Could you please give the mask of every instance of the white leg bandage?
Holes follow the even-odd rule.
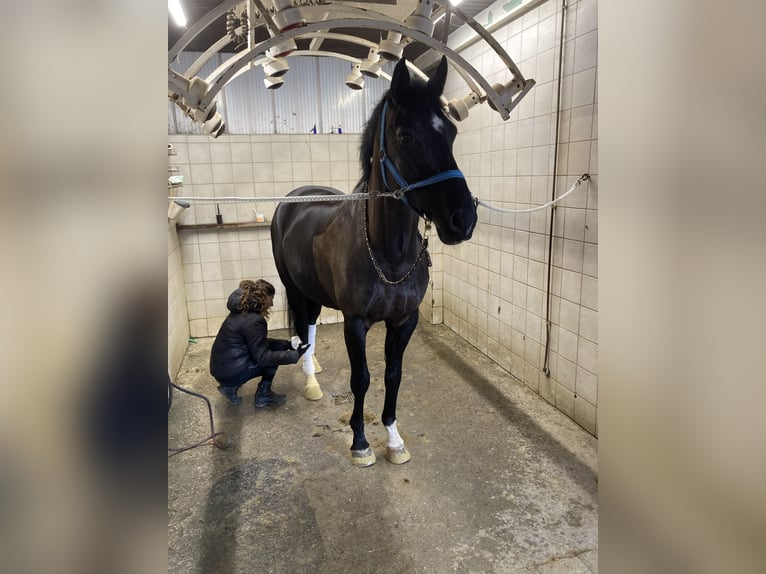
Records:
[[[385,426],[388,433],[389,438],[387,447],[392,448],[399,448],[403,446],[403,440],[399,434],[397,428],[397,424],[395,420],[390,426]]]
[[[308,339],[307,343],[311,346],[303,356],[303,372],[307,375],[313,375],[315,372],[315,367],[312,358],[314,354],[315,341],[316,337],[316,324],[308,325]]]

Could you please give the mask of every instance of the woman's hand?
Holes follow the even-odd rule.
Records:
[[[305,343],[301,343],[303,344],[298,345],[297,349],[299,358],[309,349],[310,345],[311,344]]]

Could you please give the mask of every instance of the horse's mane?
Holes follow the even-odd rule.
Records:
[[[388,90],[380,100],[366,122],[362,135],[362,139],[359,150],[359,156],[362,172],[362,174],[357,186],[368,180],[371,173],[372,165],[372,159],[375,142],[375,132],[379,124],[384,102],[390,97],[390,90]]]
[[[374,147],[377,143],[375,140],[375,132],[379,124],[383,106],[386,100],[392,101],[391,90],[387,90],[378,103],[365,124],[362,135],[362,139],[359,150],[359,157],[362,171],[362,175],[357,185],[358,186],[365,182],[370,175],[372,167],[372,159]],[[405,102],[397,102],[406,106],[421,104],[430,99],[425,90],[427,84],[421,78],[411,75],[410,78]]]

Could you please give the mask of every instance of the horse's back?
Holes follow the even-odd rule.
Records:
[[[282,281],[285,285],[294,285],[309,299],[325,306],[337,308],[333,296],[322,285],[318,273],[318,268],[328,265],[326,259],[332,253],[317,253],[315,239],[323,234],[331,224],[345,218],[339,215],[341,211],[347,212],[348,201],[308,201],[306,202],[284,202],[279,204],[273,216],[271,227],[272,246],[276,267]],[[344,193],[334,188],[321,186],[304,186],[290,192],[286,197],[302,197],[331,195],[344,196]]]
[[[293,190],[287,194],[288,197],[299,196],[324,195],[345,195],[339,189],[326,186],[302,186]]]
[[[327,217],[331,217],[332,212],[339,207],[340,202],[330,201],[322,201],[314,202],[309,201],[305,202],[284,202],[279,204],[275,210],[272,222],[272,237],[278,237],[285,232],[291,222],[305,226],[313,222],[315,224]],[[303,186],[293,190],[287,194],[287,197],[301,197],[335,195],[341,196],[345,195],[340,190],[325,186]]]

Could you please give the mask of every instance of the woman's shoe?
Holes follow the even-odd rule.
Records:
[[[284,395],[275,393],[271,390],[272,381],[260,381],[255,397],[255,407],[260,408],[283,403],[288,398]]]
[[[222,386],[218,386],[218,391],[227,399],[229,403],[233,405],[237,405],[242,402],[242,398],[238,396],[238,387],[229,387],[220,385]]]

